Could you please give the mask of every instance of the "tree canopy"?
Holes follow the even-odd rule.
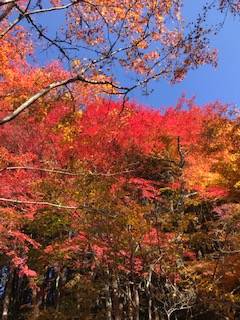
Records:
[[[216,33],[224,23],[224,18],[228,12],[237,15],[239,11],[239,1],[214,1],[210,4],[206,2],[197,20],[190,25],[186,25],[182,12],[183,3],[179,0],[149,1],[96,1],[92,2],[75,0],[74,1],[4,0],[0,2],[0,39],[2,50],[6,47],[5,55],[12,44],[20,54],[18,60],[21,59],[21,54],[32,54],[35,59],[39,59],[39,50],[45,49],[52,56],[61,61],[68,73],[61,77],[48,80],[35,88],[33,82],[31,87],[36,89],[24,97],[19,105],[14,105],[4,113],[0,123],[3,124],[9,121],[28,108],[38,99],[55,89],[72,91],[73,84],[78,83],[96,88],[98,93],[119,96],[125,101],[129,93],[138,87],[148,93],[151,88],[151,81],[163,78],[173,83],[181,81],[189,70],[207,63],[216,65],[217,57],[217,51],[211,48],[208,37],[211,32]],[[216,26],[208,25],[207,12],[214,9],[223,12],[223,20]],[[14,66],[19,65],[17,60]],[[27,44],[24,48],[23,43]]]

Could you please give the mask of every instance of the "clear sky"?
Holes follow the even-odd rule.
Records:
[[[224,27],[217,36],[213,36],[211,40],[212,45],[218,49],[219,59],[218,67],[216,69],[210,66],[204,66],[189,72],[184,81],[179,84],[173,86],[166,83],[166,81],[160,81],[153,84],[154,92],[149,96],[143,96],[138,93],[137,99],[144,103],[155,107],[164,106],[175,105],[179,97],[184,93],[185,93],[188,98],[195,96],[197,103],[202,104],[219,100],[225,103],[228,103],[240,106],[240,17],[233,17],[228,14]],[[185,0],[186,5],[184,13],[184,17],[194,17],[198,11],[199,8],[196,4],[197,1],[189,0]],[[213,23],[220,17],[215,10],[209,18],[209,24]],[[198,4],[203,1],[198,0]]]
[[[184,81],[178,84],[172,85],[163,80],[151,84],[151,86],[154,90],[149,96],[145,96],[138,90],[133,92],[132,97],[139,102],[157,108],[163,106],[175,105],[178,99],[184,94],[189,98],[195,97],[197,104],[203,104],[220,100],[222,102],[240,106],[240,21],[240,17],[234,17],[229,14],[226,19],[223,29],[215,36],[211,36],[211,45],[219,50],[219,61],[217,69],[210,66],[203,66],[198,69],[190,71],[187,75]],[[187,23],[189,21],[194,21],[206,0],[184,0],[184,9],[183,14]],[[62,19],[61,13],[58,15],[55,11],[54,16],[54,25],[50,14],[43,17],[45,21],[49,19],[51,32],[51,25],[56,27]],[[213,24],[224,17],[216,11],[212,11],[207,20],[209,25]],[[51,59],[51,54],[48,56],[40,54],[40,60]]]

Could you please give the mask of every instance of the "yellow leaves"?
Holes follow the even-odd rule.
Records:
[[[173,2],[172,4],[173,1],[171,0],[165,0],[165,9],[167,13],[169,13],[172,7]]]
[[[240,296],[238,295],[236,295],[232,293],[226,293],[224,296],[226,300],[234,303],[238,303],[240,300]]]
[[[72,125],[68,122],[67,122],[63,124],[62,123],[58,125],[58,129],[62,132],[63,136],[63,141],[66,143],[70,143],[74,141],[75,130],[74,126],[70,126]]]
[[[199,154],[200,155],[195,154],[195,155],[188,158],[188,164],[185,170],[184,171],[184,177],[187,182],[188,186],[192,188],[193,187],[197,185],[202,185],[200,186],[205,187],[218,184],[219,180],[221,180],[221,176],[218,172],[211,172],[212,160],[209,156],[209,158],[204,158]]]
[[[77,118],[80,119],[83,117],[83,110],[80,110],[75,113]]]
[[[176,0],[177,1],[165,0],[166,1],[154,0],[147,1],[145,0],[141,0],[134,2],[127,0],[116,1],[116,0],[111,1],[107,0],[98,0],[94,2],[97,9],[90,4],[85,3],[84,5],[80,2],[73,7],[70,15],[72,19],[70,25],[70,32],[75,33],[80,32],[82,38],[86,41],[91,38],[93,31],[98,35],[95,39],[96,43],[91,43],[94,45],[99,43],[99,35],[106,26],[112,32],[117,34],[121,38],[123,34],[126,41],[126,37],[132,37],[133,34],[140,36],[145,34],[147,29],[150,30],[151,25],[156,25],[156,30],[161,30],[161,26],[165,18],[169,17],[173,21],[181,21],[180,7],[181,9],[180,1]],[[82,16],[87,25],[86,31],[82,26],[79,16]],[[124,30],[121,26],[120,21],[124,21]],[[106,41],[103,36],[102,41]]]
[[[194,213],[191,214],[185,214],[184,219],[181,219],[179,222],[179,226],[181,231],[184,232],[188,232],[188,231],[192,224],[193,227],[196,222],[197,224],[198,219]]]
[[[98,72],[94,72],[93,77],[93,78],[89,80],[99,84],[98,88],[96,88],[96,94],[99,94],[104,92],[106,93],[113,94],[117,93],[117,88],[114,87],[118,84],[116,83],[115,83],[111,77],[109,77],[102,73]]]
[[[239,181],[235,183],[234,188],[236,189],[240,189],[240,179]]]
[[[81,66],[82,65],[80,60],[79,59],[76,59],[72,60],[71,64],[73,69],[79,70],[79,69]]]
[[[73,141],[72,130],[71,128],[67,127],[65,127],[64,130],[64,141],[67,142],[71,142]]]
[[[133,46],[135,46],[139,48],[140,49],[147,49],[149,45],[147,41],[139,39],[133,41]]]

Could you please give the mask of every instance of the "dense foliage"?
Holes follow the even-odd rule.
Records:
[[[132,103],[124,103],[101,99],[87,87],[74,87],[76,100],[64,91],[53,91],[51,95],[35,102],[38,112],[30,109],[12,122],[0,128],[0,205],[1,282],[0,289],[3,319],[189,319],[233,319],[239,316],[239,235],[240,212],[239,199],[240,188],[239,115],[227,106],[216,103],[201,107],[195,105],[194,101],[182,98],[177,105],[161,112]],[[23,52],[9,50],[8,41],[2,55],[0,91],[4,97],[1,107],[3,113],[14,105],[21,103],[31,92],[33,83],[40,88],[47,81],[54,81],[66,75],[59,65],[53,64],[43,70],[29,66],[23,57],[24,47],[24,33],[22,37]],[[12,61],[18,61],[18,68]]]
[[[2,319],[87,319],[128,320],[193,319],[235,319],[240,317],[240,262],[239,258],[240,188],[240,115],[228,106],[216,102],[199,108],[193,101],[182,97],[176,107],[158,111],[128,101],[104,99],[100,93],[127,94],[132,87],[119,86],[111,73],[115,59],[128,72],[137,74],[137,85],[146,85],[150,79],[164,75],[174,81],[181,79],[190,68],[208,62],[215,62],[215,56],[201,40],[205,32],[201,27],[201,19],[191,35],[185,38],[181,28],[180,1],[167,1],[155,11],[160,1],[136,1],[137,7],[132,7],[130,1],[114,2],[115,16],[109,10],[109,1],[96,1],[96,5],[83,1],[74,1],[66,8],[63,2],[53,1],[51,9],[43,8],[43,2],[0,1],[0,119],[0,148],[0,295]],[[59,43],[66,45],[68,39],[72,51],[76,43],[90,46],[99,59],[90,55],[87,61],[79,57],[69,57],[70,71],[64,70],[59,62],[41,68],[29,63],[33,51],[31,37],[19,24],[25,18],[39,35],[65,54]],[[63,30],[67,38],[51,41],[31,16],[47,11],[63,10],[69,8],[67,29]],[[239,10],[238,1],[220,1],[221,10],[228,7],[236,14]],[[148,44],[154,39],[159,43],[158,51],[152,51]],[[103,38],[108,31],[118,39],[112,48],[113,37]],[[170,20],[178,26],[173,30],[168,28]],[[122,52],[116,44],[121,45],[128,41]],[[156,26],[161,30],[160,34],[153,33]],[[163,64],[158,65],[163,56],[167,55]]]
[[[71,89],[72,85],[77,83],[94,87],[102,93],[119,97],[125,101],[133,90],[137,88],[148,94],[151,90],[151,84],[153,80],[164,79],[173,84],[184,79],[189,70],[194,69],[205,64],[217,65],[217,51],[210,46],[210,35],[215,34],[222,28],[228,14],[239,15],[240,9],[239,0],[226,0],[200,1],[200,8],[195,21],[189,22],[190,17],[184,17],[184,6],[188,6],[187,1],[177,0],[138,0],[134,1],[126,0],[96,0],[92,1],[78,0],[0,0],[0,39],[1,51],[13,49],[23,56],[33,43],[37,51],[33,61],[42,64],[49,63],[49,57],[62,61],[69,72],[58,78],[46,78],[35,86],[36,80],[29,77],[27,81],[32,81],[31,90],[25,93],[21,91],[22,99],[4,111],[0,120],[0,125],[13,119],[25,110],[32,106],[35,101],[41,98],[56,88],[67,91]],[[220,19],[214,23],[208,22],[210,14],[216,14]],[[28,44],[23,47],[24,40],[23,27],[27,31]],[[16,72],[22,65],[18,59],[14,61]],[[5,44],[12,38],[10,47]],[[3,60],[3,66],[9,63]],[[9,58],[12,62],[12,53]]]

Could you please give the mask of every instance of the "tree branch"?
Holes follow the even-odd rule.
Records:
[[[65,170],[59,169],[52,169],[35,167],[27,166],[14,166],[10,167],[7,167],[0,169],[0,173],[6,170],[7,171],[21,170],[38,171],[58,174],[72,176],[84,176],[88,175],[97,176],[104,176],[108,177],[120,175],[127,173],[133,172],[135,170],[127,170],[116,172],[106,172],[106,173],[87,171],[86,173],[76,172],[70,172]]]
[[[6,7],[0,15],[0,22],[4,20],[10,13],[14,7],[15,5],[15,1],[11,2],[9,2],[1,4],[3,5],[8,3],[7,7]]]
[[[78,205],[74,206],[58,204],[59,203],[54,203],[46,201],[39,201],[23,200],[8,198],[0,197],[0,202],[10,203],[15,204],[27,205],[44,206],[53,207],[59,209],[75,210],[80,209],[85,210],[89,212],[91,212],[103,214],[107,214],[110,216],[112,213],[110,211],[103,209],[99,208],[95,208],[88,205]]]
[[[40,98],[44,96],[54,89],[65,86],[68,84],[73,83],[78,81],[93,85],[108,85],[112,86],[112,88],[119,90],[118,94],[124,94],[124,93],[129,91],[129,88],[124,87],[120,87],[116,85],[110,81],[98,81],[90,80],[83,78],[80,74],[62,81],[52,83],[34,95],[32,96],[17,108],[11,113],[0,120],[0,125],[2,125],[9,122],[14,119],[33,104],[35,102]]]
[[[0,201],[3,202],[7,202],[17,204],[30,204],[40,206],[49,206],[62,209],[76,209],[85,208],[85,206],[70,206],[53,203],[52,203],[45,201],[29,201],[14,199],[4,198],[0,198]]]

